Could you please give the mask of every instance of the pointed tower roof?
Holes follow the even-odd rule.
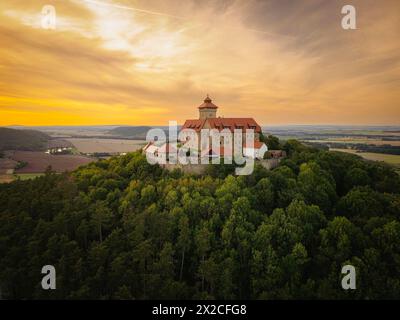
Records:
[[[204,103],[199,106],[198,108],[201,109],[216,109],[219,107],[217,106],[216,105],[212,103],[212,99],[210,98],[208,94],[207,93],[207,97],[204,99]]]

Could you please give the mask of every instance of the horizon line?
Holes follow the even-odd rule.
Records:
[[[151,127],[167,127],[169,124],[161,124],[156,125],[142,124],[135,125],[129,124],[81,124],[77,125],[73,124],[42,124],[34,125],[13,124],[9,125],[0,125],[0,128],[13,127],[97,127],[101,126],[106,127],[112,126],[121,127],[138,127],[142,126]],[[313,124],[301,123],[299,124],[261,124],[260,127],[277,127],[288,126],[286,127],[294,126],[292,127],[299,126],[325,126],[350,127],[348,126],[355,127],[367,127],[365,126],[372,127],[400,127],[400,123],[398,124],[326,124],[322,123],[318,124]]]

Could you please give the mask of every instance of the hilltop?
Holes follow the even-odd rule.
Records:
[[[114,136],[117,136],[127,138],[141,139],[145,139],[147,132],[153,127],[145,126],[136,126],[132,127],[118,127],[110,130],[108,133]]]
[[[48,142],[51,138],[50,136],[42,132],[35,130],[23,130],[7,128],[0,128],[0,150],[17,150],[36,151],[40,151],[45,149]]]
[[[347,299],[399,299],[400,179],[389,166],[364,160],[354,155],[317,149],[289,140],[281,146],[288,155],[275,170],[269,170],[257,165],[252,175],[234,177],[229,166],[210,165],[205,175],[188,175],[178,170],[170,172],[149,164],[141,151],[88,164],[71,173],[59,174],[49,173],[37,179],[0,185],[0,236],[3,248],[0,263],[0,280],[3,296],[12,299]],[[43,261],[52,263],[57,270],[57,285],[60,289],[47,291],[38,289]],[[357,273],[357,290],[343,290],[340,284],[341,267],[347,264],[355,266]],[[17,266],[16,271],[9,266]]]

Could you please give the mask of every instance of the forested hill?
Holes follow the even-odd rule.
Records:
[[[36,130],[25,130],[15,129],[0,127],[0,150],[18,150],[39,151],[45,149],[50,138],[47,134]]]
[[[390,167],[365,161],[356,156],[307,148],[295,141],[289,141],[283,146],[290,156],[277,168],[269,172],[258,165],[251,176],[231,176],[231,167],[210,165],[208,175],[190,176],[177,171],[169,172],[148,164],[144,156],[137,152],[90,164],[70,174],[58,175],[49,173],[34,180],[0,184],[0,286],[3,298],[134,299],[189,299],[193,298],[222,299],[400,299],[400,178]],[[357,289],[344,291],[341,287],[341,267],[346,264],[355,265],[357,273]],[[42,266],[54,265],[57,271],[57,289],[45,291],[40,288]]]
[[[126,127],[117,127],[109,131],[108,130],[108,134],[122,138],[145,140],[147,134],[150,129],[160,129],[164,131],[165,132],[167,132],[169,128],[165,126],[152,127],[148,126],[128,126]],[[178,127],[178,131],[180,129],[179,125]]]
[[[142,139],[146,139],[146,135],[147,133],[151,128],[152,127],[144,126],[133,126],[129,127],[118,127],[113,129],[108,132],[109,134],[121,137],[131,138]]]

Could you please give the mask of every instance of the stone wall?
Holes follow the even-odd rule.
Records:
[[[170,171],[174,170],[175,169],[181,169],[184,173],[197,174],[204,174],[206,170],[207,166],[211,165],[213,164],[189,164],[185,165],[179,164],[165,164],[160,166]],[[256,160],[255,164],[256,163],[259,163],[265,168],[268,170],[275,168],[279,165],[280,161],[280,159],[264,159],[262,160]]]
[[[205,173],[208,164],[189,164],[185,165],[179,164],[165,164],[160,166],[170,171],[174,170],[175,169],[181,169],[184,173],[197,174],[201,174]]]
[[[276,168],[279,164],[281,159],[263,159],[258,161],[263,167],[269,170]]]

